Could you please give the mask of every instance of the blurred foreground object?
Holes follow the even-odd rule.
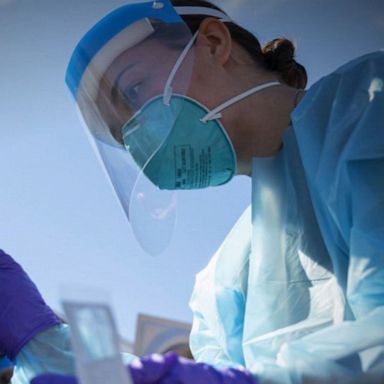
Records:
[[[134,354],[138,356],[146,356],[154,353],[163,354],[170,352],[174,352],[180,356],[190,359],[193,359],[189,346],[189,337],[191,329],[191,325],[186,323],[181,322],[157,317],[149,315],[139,314],[137,321],[135,342],[134,347]]]
[[[124,366],[119,347],[119,337],[110,307],[107,303],[101,302],[71,301],[64,301],[63,306],[70,326],[72,346],[75,354],[77,373],[82,384],[103,384],[108,381],[118,384],[131,384],[132,382]]]

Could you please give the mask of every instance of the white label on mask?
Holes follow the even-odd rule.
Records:
[[[177,189],[183,189],[202,188],[209,185],[212,170],[211,167],[211,150],[209,147],[201,150],[197,157],[192,147],[188,145],[183,145],[181,146],[175,146],[174,150],[175,164],[175,185]]]

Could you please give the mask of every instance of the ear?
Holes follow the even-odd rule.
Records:
[[[200,48],[202,49],[215,60],[222,65],[226,64],[230,57],[232,49],[232,39],[229,30],[225,24],[219,20],[214,18],[209,17],[203,20],[199,28],[199,33],[196,44],[198,49]]]

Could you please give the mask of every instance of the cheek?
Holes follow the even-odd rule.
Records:
[[[219,105],[226,101],[220,96],[220,92],[216,92],[215,89],[210,87],[205,84],[201,84],[196,81],[191,86],[188,91],[187,96],[188,96],[196,100],[210,110],[212,110]],[[224,129],[232,143],[234,147],[236,154],[239,146],[239,139],[241,142],[241,138],[239,138],[238,129],[236,122],[237,120],[232,111],[230,107],[222,112],[222,117],[220,121]]]
[[[161,78],[157,78],[155,77],[145,82],[142,86],[139,93],[139,107],[141,108],[146,102],[154,97],[162,95],[164,91],[164,83]]]
[[[231,118],[228,114],[223,114],[223,116],[220,120],[222,125],[228,136],[233,146],[236,153],[238,153],[239,145],[239,136],[236,132],[236,124],[234,124],[232,119]]]
[[[233,91],[229,85],[227,76],[220,68],[210,69],[207,63],[207,68],[203,66],[197,65],[191,76],[190,84],[188,90],[187,95],[195,99],[211,110],[222,104],[231,98],[233,94]]]
[[[192,78],[191,83],[186,94],[188,96],[196,100],[210,110],[216,107],[221,103],[218,97],[217,92],[215,92],[215,87],[207,82],[198,79]]]
[[[229,99],[229,96],[226,96],[226,90],[221,90],[213,84],[208,80],[204,81],[197,76],[192,79],[191,84],[186,95],[194,99],[207,108],[207,109],[212,110],[222,104]],[[232,108],[227,108],[221,112],[223,117],[219,120],[229,137],[233,144],[237,138],[236,132],[236,120],[233,115]]]
[[[217,93],[217,85],[221,81],[212,72],[211,63],[203,60],[196,57],[194,62],[193,69],[190,75],[190,80],[188,86],[187,96],[188,96],[196,100],[205,106],[209,109],[213,109],[215,107],[220,104]]]

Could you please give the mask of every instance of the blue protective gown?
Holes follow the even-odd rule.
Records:
[[[282,150],[273,158],[254,158],[253,175],[252,207],[244,213],[209,264],[198,276],[190,304],[194,314],[191,348],[196,359],[218,366],[241,364],[257,374],[262,382],[281,383],[324,382],[342,383],[357,382],[384,382],[384,51],[363,56],[345,65],[312,86],[292,115],[292,126],[285,133]]]

